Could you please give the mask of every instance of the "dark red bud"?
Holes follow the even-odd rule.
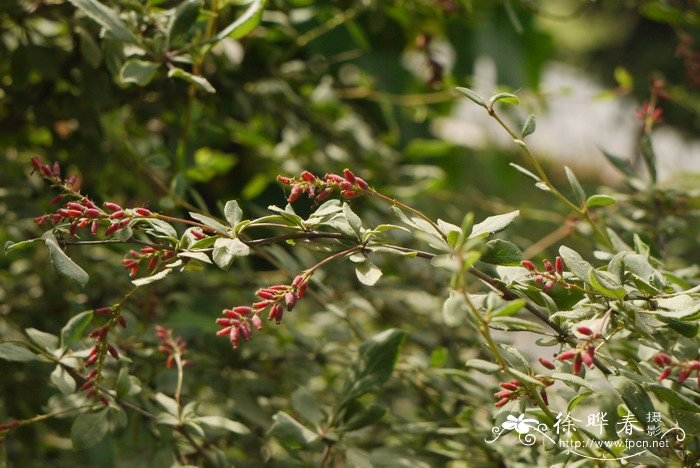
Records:
[[[671,373],[671,368],[665,368],[659,376],[657,380],[660,381],[662,381],[669,377]]]
[[[82,216],[83,213],[81,211],[72,209],[70,209],[66,211],[69,216],[72,217],[78,217]]]
[[[53,176],[58,177],[60,177],[61,173],[60,165],[56,160],[53,165]]]
[[[271,303],[270,301],[267,300],[263,301],[257,302],[252,305],[253,308],[259,310],[267,308]]]
[[[555,261],[555,265],[556,271],[559,275],[562,275],[563,273],[563,262],[561,257],[556,257]]]
[[[155,269],[157,265],[159,260],[157,256],[155,256],[151,258],[147,266],[147,269],[151,270]]]
[[[109,406],[109,402],[107,398],[103,395],[101,397],[100,395],[100,400],[104,406]]]
[[[340,186],[341,190],[345,190],[346,191],[352,189],[352,184],[348,181],[344,181],[340,183]]]
[[[63,199],[63,195],[57,195],[50,201],[50,205],[54,205],[61,201]]]
[[[686,369],[681,369],[683,370],[680,370],[677,376],[677,379],[678,383],[683,383],[689,377],[690,373],[690,371]]]
[[[138,215],[143,216],[149,216],[152,214],[151,211],[145,208],[136,208],[135,211]]]
[[[77,231],[78,225],[77,223],[72,223],[69,230],[69,234],[72,236],[75,236]]]
[[[365,190],[369,187],[367,182],[361,178],[357,177],[356,178],[356,183],[361,189]]]
[[[657,366],[662,367],[671,363],[672,361],[671,357],[668,355],[664,353],[658,353],[653,357],[653,361]]]
[[[316,180],[318,178],[308,171],[303,171],[301,174],[301,178],[306,181],[308,182],[312,182]]]
[[[127,324],[126,320],[123,316],[119,316],[118,321],[118,322],[122,328],[127,328]]]
[[[116,211],[109,216],[109,219],[119,219],[123,217],[125,213],[123,210],[120,210]]]
[[[47,177],[52,178],[53,176],[52,170],[48,164],[44,164],[41,168],[42,171]]]
[[[260,290],[256,292],[256,295],[261,298],[264,299],[274,300],[277,296],[265,290]]]
[[[355,184],[356,182],[356,178],[353,172],[347,168],[343,170],[343,173],[346,180],[352,184]]]
[[[574,360],[572,368],[572,371],[574,375],[578,375],[580,372],[583,359],[582,358],[581,354],[577,354]]]
[[[540,395],[542,399],[546,405],[549,405],[548,396],[546,392],[547,391],[543,389],[540,391]]]
[[[86,209],[86,207],[78,203],[74,202],[69,202],[67,205],[68,208],[71,209],[80,211],[81,213],[85,211]]]
[[[231,322],[231,319],[227,318],[217,318],[215,323],[220,326],[230,326]]]
[[[563,352],[557,356],[557,359],[561,361],[565,361],[570,359],[577,355],[579,350],[573,349],[567,351]]]
[[[294,294],[290,292],[287,292],[284,296],[285,303],[288,311],[291,311],[294,307],[296,303],[296,298]]]
[[[551,262],[549,260],[545,259],[543,262],[545,269],[551,274],[555,273],[555,269]]]
[[[100,216],[100,212],[96,209],[91,208],[87,210],[86,209],[85,215],[90,218],[96,218]]]
[[[94,386],[95,382],[91,380],[87,380],[80,388],[79,391],[83,391],[88,389]],[[92,371],[95,372],[97,371]]]
[[[584,335],[589,336],[593,334],[593,330],[586,326],[580,326],[576,329],[580,334]]]
[[[329,188],[326,188],[320,192],[316,197],[317,202],[318,201],[322,201],[329,197],[332,192],[333,191]]]
[[[542,366],[543,365],[546,368],[551,370],[555,368],[554,364],[550,361],[544,358],[540,357],[538,360]]]
[[[517,390],[518,387],[512,383],[505,382],[501,382],[500,385],[500,387],[506,390],[514,391]]]
[[[114,203],[110,202],[105,202],[103,205],[103,206],[111,211],[122,211],[122,208],[118,205]]]
[[[536,267],[533,262],[532,262],[528,260],[523,260],[520,265],[531,271],[535,271],[536,269]]]
[[[245,306],[238,306],[233,308],[233,311],[241,315],[245,316],[251,313],[252,311],[253,310],[249,307]]]
[[[42,166],[41,160],[37,157],[36,156],[31,158],[31,162],[33,166],[36,171],[40,171]]]
[[[231,327],[229,326],[218,331],[215,333],[219,336],[225,336],[229,334],[231,329]]]
[[[280,175],[277,176],[277,181],[284,184],[289,185],[291,184],[292,180],[290,178]]]
[[[110,313],[111,311],[111,307],[104,307],[96,309],[94,311],[95,316],[96,315],[106,315]]]

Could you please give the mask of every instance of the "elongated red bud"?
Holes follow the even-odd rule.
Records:
[[[557,357],[557,359],[561,361],[565,361],[570,359],[574,357],[578,354],[578,350],[574,349],[573,349],[560,353]]]
[[[93,370],[85,377],[88,379],[88,380],[93,378],[97,375],[98,371],[97,369]]]
[[[653,357],[653,361],[657,366],[662,367],[671,363],[672,362],[672,358],[668,355],[664,353],[658,353]]]
[[[700,370],[700,361],[696,360],[695,361],[691,361],[689,364],[689,369],[692,370]]]
[[[245,341],[249,341],[252,335],[250,326],[246,323],[242,323],[239,328],[240,333],[244,340]]]
[[[304,295],[307,289],[308,285],[308,283],[302,283],[299,287],[297,292],[296,294],[298,299],[301,299]]]
[[[581,353],[581,358],[587,367],[592,368],[594,364],[593,361],[593,360],[589,353],[583,353],[582,355]]]
[[[361,189],[365,190],[369,187],[367,182],[361,178],[360,177],[356,177],[356,183]]]
[[[232,327],[229,326],[218,331],[215,333],[219,336],[225,336],[230,334],[230,331]],[[166,351],[169,352],[169,351],[170,350]]]
[[[353,184],[348,181],[344,181],[340,183],[340,189],[346,191],[352,189]]]
[[[117,204],[110,202],[104,202],[103,206],[109,210],[114,212],[115,211],[122,211],[122,208]]]
[[[680,370],[677,376],[677,379],[678,383],[683,383],[689,377],[690,373],[690,371],[686,369],[681,369],[683,370]]]
[[[493,394],[494,397],[497,398],[501,399],[502,398],[507,398],[510,396],[510,392],[506,390],[502,390]]]
[[[151,258],[147,266],[148,271],[149,270],[152,270],[156,268],[157,265],[159,260],[157,256],[155,256]]]
[[[104,406],[109,406],[109,402],[107,398],[103,395],[101,395],[100,398],[100,400]]]
[[[533,262],[532,262],[528,260],[523,260],[520,265],[531,271],[535,271],[536,269],[536,267]]]
[[[265,290],[260,290],[256,292],[257,296],[263,299],[274,300],[277,296]]]
[[[53,165],[53,176],[56,177],[60,177],[61,173],[60,165],[56,160]]]
[[[304,280],[303,276],[299,275],[293,279],[292,286],[297,287],[301,284],[302,284]]]
[[[139,215],[144,217],[149,216],[152,214],[151,211],[145,208],[136,208],[134,211]]]
[[[325,177],[326,180],[338,183],[345,181],[345,179],[336,174],[326,174]]]
[[[233,311],[243,316],[249,315],[252,311],[253,310],[249,307],[245,306],[238,306],[233,308]]]
[[[547,293],[551,291],[554,285],[555,284],[551,281],[547,281],[543,289],[544,292]]]
[[[495,403],[496,408],[497,407],[501,407],[508,403],[509,402],[509,398],[504,398]]]
[[[267,300],[263,301],[257,302],[252,305],[253,308],[259,310],[267,308],[271,303],[269,300]]]
[[[320,192],[316,197],[317,202],[318,201],[322,201],[329,197],[332,192],[333,191],[329,188],[326,188]]]
[[[291,203],[295,202],[299,197],[301,195],[302,191],[301,187],[297,184],[292,187],[288,200]]]
[[[74,222],[74,223],[71,224],[69,231],[69,233],[71,236],[75,236],[77,231],[78,225],[78,224]]]
[[[296,303],[296,298],[294,294],[290,292],[287,292],[284,296],[285,303],[288,311],[291,311],[294,307]]]
[[[657,380],[660,381],[662,381],[669,377],[671,373],[671,368],[665,368],[659,376]]]
[[[91,235],[94,236],[96,235],[98,230],[99,224],[97,221],[93,221],[91,226],[90,231]]]
[[[97,355],[94,355],[88,359],[85,364],[85,367],[89,367],[93,365],[94,365],[97,360]]]
[[[357,192],[353,190],[347,190],[342,192],[340,194],[346,198],[354,198],[360,195]]]
[[[63,195],[57,195],[50,201],[50,205],[54,205],[61,201],[64,197]]]
[[[546,368],[551,370],[555,368],[554,364],[550,361],[544,358],[540,357],[538,360],[542,366],[543,365]]]
[[[106,315],[110,313],[111,311],[111,307],[104,307],[96,309],[94,311],[95,316],[96,315]]]
[[[79,391],[83,391],[88,389],[94,386],[95,382],[91,380],[87,380],[80,388]],[[95,372],[94,370],[93,372]]]
[[[65,212],[71,217],[78,217],[82,216],[83,213],[81,211],[77,210],[70,209]]]
[[[301,178],[306,181],[308,182],[312,182],[316,180],[317,179],[315,175],[314,175],[308,171],[303,171],[301,174]]]
[[[78,203],[74,202],[70,202],[66,205],[69,209],[76,210],[77,210],[82,213],[83,212],[86,210],[86,207]]]
[[[258,315],[254,315],[251,319],[251,321],[254,327],[259,330],[262,329],[263,325],[262,321]]]
[[[109,219],[118,219],[122,218],[125,214],[126,213],[122,210],[117,210],[119,211],[116,211],[109,216]]]
[[[119,316],[118,321],[118,322],[122,328],[127,328],[127,323],[126,319],[122,316]]]
[[[100,216],[100,212],[96,209],[91,208],[87,210],[86,209],[85,216],[86,216],[90,218],[96,218]]]
[[[42,164],[40,158],[35,156],[31,158],[31,162],[33,166],[36,171],[41,171]]]
[[[51,169],[49,165],[48,164],[44,164],[41,168],[41,169],[45,176],[50,177],[48,178],[53,178],[53,174]]]
[[[593,334],[593,330],[586,326],[580,326],[576,328],[577,332],[583,335],[589,336]]]
[[[546,258],[543,262],[543,264],[546,270],[551,274],[555,273],[555,269],[551,262],[548,260]]]
[[[42,216],[34,218],[34,222],[39,225],[43,224],[46,220],[47,219],[47,215],[43,215],[45,216]]]
[[[277,176],[277,181],[284,184],[289,185],[292,183],[292,179],[289,179],[291,178],[280,175]]]
[[[558,274],[561,276],[563,273],[563,262],[561,257],[557,256],[555,260],[555,266],[557,274]]]
[[[581,354],[577,354],[574,360],[572,368],[572,371],[574,375],[578,375],[580,372],[583,359],[582,358]]]
[[[505,382],[501,382],[500,385],[500,387],[506,390],[513,391],[517,390],[518,387],[515,385],[511,383]]]
[[[67,182],[66,182],[68,186],[72,187],[77,190],[76,184],[77,186],[78,179],[77,175],[73,175],[68,178]]]
[[[231,323],[231,319],[221,317],[223,318],[217,318],[215,323],[220,326],[229,326]]]
[[[356,178],[353,172],[347,168],[343,170],[343,173],[346,180],[352,184],[355,184],[356,180]]]
[[[545,389],[543,389],[540,391],[540,395],[542,399],[546,405],[549,405],[548,396]]]

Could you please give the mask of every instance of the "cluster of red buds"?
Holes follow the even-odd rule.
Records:
[[[354,175],[352,171],[348,169],[344,169],[343,176],[335,174],[326,174],[323,179],[320,178],[308,171],[304,171],[297,177],[278,176],[277,179],[280,183],[291,186],[291,191],[287,199],[291,203],[297,200],[301,194],[306,193],[310,199],[320,202],[329,197],[333,190],[340,190],[341,195],[346,198],[353,198],[358,196],[369,187],[366,181]]]
[[[260,331],[263,325],[259,315],[269,309],[268,320],[280,323],[283,317],[284,310],[292,311],[298,300],[304,296],[308,285],[309,278],[304,276],[296,276],[290,285],[275,285],[258,290],[255,294],[262,300],[249,306],[238,306],[231,309],[223,309],[225,317],[219,318],[215,322],[223,328],[216,333],[220,336],[229,336],[231,342],[234,349],[238,348],[240,338],[247,342],[251,337],[252,331],[251,325]]]
[[[652,359],[657,366],[664,369],[658,378],[658,382],[664,380],[670,377],[674,369],[678,369],[676,377],[677,382],[681,384],[687,380],[694,371],[696,374],[697,384],[700,388],[700,360],[680,361],[674,361],[669,355],[659,352]]]
[[[43,178],[60,187],[66,193],[58,195],[51,200],[50,204],[55,205],[68,196],[74,199],[66,203],[54,213],[37,217],[33,220],[38,224],[42,224],[48,220],[55,224],[63,221],[70,222],[69,234],[75,236],[79,228],[89,228],[89,232],[94,237],[97,233],[101,222],[106,225],[105,235],[109,236],[127,226],[133,217],[145,217],[152,216],[150,210],[143,208],[138,208],[131,210],[125,210],[115,203],[105,201],[103,210],[89,199],[81,195],[78,189],[76,175],[62,181],[61,176],[60,166],[56,161],[52,168],[47,164],[42,163],[38,156],[31,159],[35,172],[39,173]]]
[[[161,343],[158,349],[167,356],[166,365],[170,369],[175,361],[177,355],[181,357],[185,354],[187,343],[180,336],[176,337],[173,336],[173,330],[159,325],[155,325],[156,334]],[[184,367],[191,362],[187,360],[182,360],[181,362]]]
[[[644,101],[641,108],[640,108],[635,111],[635,115],[643,122],[645,123],[648,121],[654,124],[662,123],[663,121],[662,114],[663,116],[663,109],[654,105],[653,107],[649,101]]]
[[[148,246],[139,250],[141,251],[131,250],[122,261],[123,266],[130,271],[130,276],[135,277],[141,264],[146,264],[146,268],[150,271],[153,271],[158,265],[160,261],[166,262],[168,260],[174,257],[175,252],[171,250],[158,249]]]
[[[502,390],[494,393],[494,397],[498,399],[495,406],[500,408],[512,400],[516,400],[523,396],[528,395],[528,391],[519,380],[513,380],[509,382],[501,382],[499,385]],[[546,389],[541,389],[540,395],[545,404],[548,405],[549,403]],[[553,383],[550,379],[544,378],[539,378],[547,387]]]
[[[533,276],[535,284],[540,284],[544,283],[543,291],[548,293],[556,283],[561,283],[568,288],[569,286],[563,279],[564,264],[561,257],[556,257],[554,265],[547,259],[543,260],[543,265],[546,271],[538,271],[537,268],[533,262],[528,260],[523,260],[520,264],[531,272],[529,276]]]
[[[590,368],[594,367],[595,350],[596,350],[594,342],[602,337],[599,333],[594,333],[588,326],[580,326],[575,329],[580,334],[586,336],[587,338],[584,342],[575,348],[562,352],[556,356],[558,360],[565,361],[573,359],[572,369],[573,375],[579,375],[583,363]],[[545,365],[541,360],[540,362]]]

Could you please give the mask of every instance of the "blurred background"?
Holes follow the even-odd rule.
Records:
[[[270,0],[255,31],[240,39],[225,38],[193,62],[217,92],[209,93],[182,80],[170,79],[164,66],[136,83],[119,71],[131,52],[100,36],[100,27],[64,0],[5,0],[0,7],[0,243],[40,236],[32,218],[50,211],[51,192],[38,177],[30,177],[30,157],[60,162],[65,172],[78,174],[84,191],[95,199],[182,215],[193,209],[219,214],[225,200],[238,199],[248,218],[264,214],[268,205],[285,206],[285,193],[274,180],[277,174],[296,174],[305,169],[321,174],[350,167],[376,187],[435,217],[459,224],[468,210],[481,217],[520,208],[523,216],[507,236],[531,257],[553,256],[561,240],[590,252],[591,245],[562,230],[567,213],[508,163],[525,164],[517,148],[483,110],[454,93],[454,86],[468,86],[485,96],[501,91],[517,93],[522,105],[504,111],[517,128],[531,112],[539,123],[531,141],[558,185],[566,183],[562,164],[570,165],[593,193],[603,182],[628,191],[599,148],[635,161],[641,125],[634,113],[649,96],[651,74],[667,80],[663,122],[654,133],[662,186],[698,188],[700,93],[700,12],[696,1],[472,0]],[[341,363],[328,356],[347,354],[346,343],[394,325],[410,331],[412,351],[402,370],[406,374],[436,363],[459,363],[474,353],[475,338],[466,330],[445,329],[438,314],[448,281],[418,260],[385,260],[383,287],[369,290],[356,282],[350,266],[338,265],[321,294],[323,301],[306,305],[280,327],[270,328],[234,353],[225,340],[213,340],[214,319],[223,307],[249,302],[256,286],[286,281],[320,258],[312,252],[271,246],[268,259],[253,256],[228,272],[184,275],[156,285],[129,306],[135,335],[126,339],[154,344],[153,323],[171,326],[190,343],[194,365],[186,384],[187,392],[251,426],[254,434],[225,447],[234,461],[255,465],[280,452],[273,442],[261,442],[275,408],[287,407],[289,395],[302,385],[319,394],[332,383]],[[54,333],[76,312],[113,303],[129,288],[129,278],[119,265],[124,249],[73,249],[69,253],[92,277],[83,291],[54,273],[43,248],[0,257],[0,335],[10,337],[29,326]],[[69,451],[69,421],[59,420],[23,430],[5,442],[8,456],[18,466],[59,466],[118,465],[140,460],[145,452],[153,466],[166,466],[167,452],[152,455],[148,440],[134,436],[142,429],[111,437],[88,453]],[[42,365],[0,362],[0,420],[31,416],[57,397]],[[105,1],[135,23],[146,38],[159,24],[154,13],[178,6],[178,1]],[[216,29],[237,17],[249,2],[219,0],[217,5],[206,4],[192,31],[204,31],[217,10]],[[172,388],[173,378],[154,355],[131,365],[162,392]],[[357,200],[354,206],[369,223],[393,222],[388,209],[367,200]],[[692,232],[678,247],[675,262],[692,264],[686,248],[698,239]],[[424,411],[407,404],[420,389],[405,389],[407,418]],[[131,447],[116,460],[113,449],[118,442]],[[527,250],[546,235],[551,240]]]

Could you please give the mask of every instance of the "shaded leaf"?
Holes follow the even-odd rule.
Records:
[[[87,16],[96,22],[106,30],[114,38],[127,43],[138,45],[138,41],[131,31],[127,27],[125,23],[120,18],[118,12],[95,0],[69,0],[74,6]]]
[[[70,259],[60,247],[56,238],[51,232],[46,232],[42,237],[47,245],[52,263],[58,272],[74,281],[83,287],[87,284],[89,277],[87,273],[79,266]]]
[[[455,89],[471,100],[478,105],[482,107],[487,108],[485,100],[480,96],[476,93],[470,89],[465,87],[456,87]]]
[[[108,433],[109,425],[107,409],[94,413],[80,414],[75,420],[71,428],[71,439],[73,443],[73,448],[77,450],[83,450],[97,445],[105,436]]]

